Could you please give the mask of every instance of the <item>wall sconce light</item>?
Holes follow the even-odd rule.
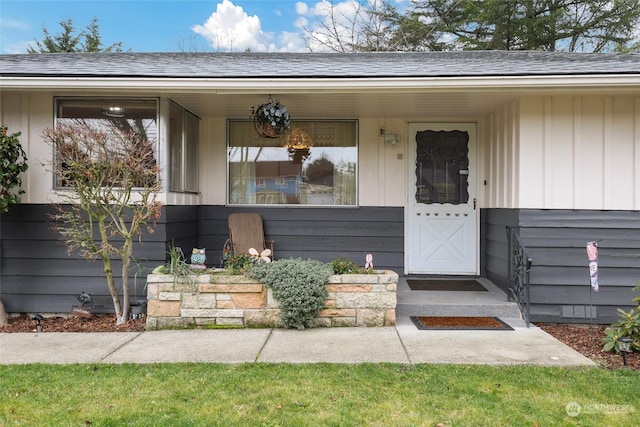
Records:
[[[393,146],[399,142],[399,136],[395,134],[385,134],[384,137],[385,142]]]

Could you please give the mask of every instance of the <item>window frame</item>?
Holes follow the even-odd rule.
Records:
[[[351,204],[309,204],[287,203],[232,203],[230,199],[231,197],[231,170],[230,172],[231,123],[249,123],[252,130],[254,125],[251,120],[236,118],[229,118],[227,122],[225,152],[226,174],[225,181],[225,202],[226,206],[237,207],[251,207],[296,208],[355,208],[359,207],[360,200],[359,195],[360,153],[359,149],[360,145],[359,123],[359,119],[310,119],[292,120],[291,124],[292,130],[295,126],[295,123],[338,123],[345,122],[354,124],[354,146],[344,146],[355,149],[355,165],[353,197],[355,203]],[[285,176],[285,184],[287,180]]]
[[[156,165],[160,165],[160,132],[160,99],[156,97],[132,97],[110,96],[53,96],[53,103],[54,127],[57,126],[59,120],[64,119],[74,119],[71,117],[59,117],[59,110],[60,104],[66,101],[84,103],[88,104],[91,103],[95,104],[102,103],[106,105],[111,104],[125,103],[148,102],[154,101],[155,107],[155,126],[156,132],[154,144],[154,153]],[[56,172],[52,175],[52,188],[55,190],[69,190],[70,187],[62,185],[58,181]],[[55,157],[52,164],[57,165]],[[160,172],[156,178],[161,179]],[[55,151],[51,154],[55,156]]]
[[[191,111],[173,100],[169,100],[168,124],[167,125],[168,132],[167,151],[167,191],[176,193],[195,194],[199,193],[200,189],[199,176],[199,156],[200,134],[200,124],[201,118]],[[174,177],[175,169],[173,166],[172,168],[174,143],[171,128],[172,115],[174,108],[179,110],[182,116],[181,119],[180,146],[179,179]],[[189,138],[189,119],[195,119],[197,126],[195,139]],[[179,185],[175,186],[176,182],[174,179],[178,180]],[[189,183],[190,179],[194,182]]]

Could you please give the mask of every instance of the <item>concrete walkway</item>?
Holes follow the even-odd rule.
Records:
[[[506,365],[521,364],[547,366],[596,366],[593,362],[536,327],[526,328],[520,319],[502,319],[513,327],[514,331],[466,331],[418,330],[407,317],[399,317],[397,326],[380,328],[318,328],[301,331],[278,329],[250,329],[155,331],[134,333],[0,333],[0,364],[50,363],[55,364],[84,363],[159,363],[182,362],[231,363],[379,363],[386,362],[407,364],[438,363]]]

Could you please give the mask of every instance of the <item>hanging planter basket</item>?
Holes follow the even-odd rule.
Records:
[[[282,132],[278,132],[270,123],[261,123],[256,119],[254,117],[254,126],[256,131],[260,137],[267,138],[278,138]]]
[[[252,107],[251,118],[253,119],[255,130],[260,137],[267,138],[277,138],[290,130],[290,117],[286,108],[280,102],[269,97],[266,103],[262,104],[257,107]]]

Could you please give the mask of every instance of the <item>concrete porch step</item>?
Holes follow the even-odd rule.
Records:
[[[461,304],[398,304],[396,308],[396,317],[403,316],[494,316],[504,318],[516,318],[520,317],[520,312],[515,304],[510,305],[496,304],[471,305]]]
[[[420,316],[494,316],[502,318],[520,318],[521,314],[516,303],[509,301],[506,294],[487,279],[482,277],[477,279],[488,291],[414,291],[409,288],[405,277],[399,277],[397,296],[396,317]]]

